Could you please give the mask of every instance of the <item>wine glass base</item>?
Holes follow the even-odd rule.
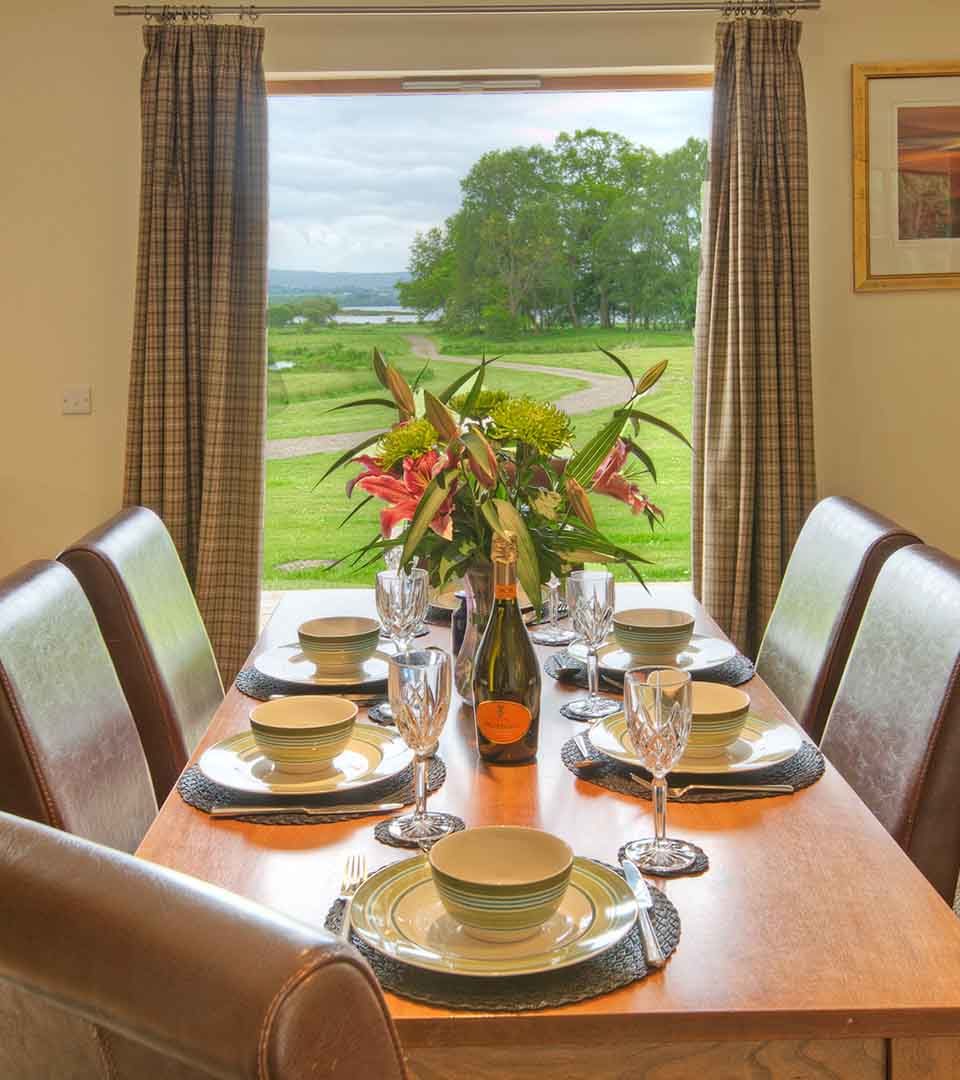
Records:
[[[458,830],[457,820],[446,814],[428,812],[418,819],[413,813],[392,819],[387,826],[386,830],[389,836],[400,842],[423,844],[430,844]]]
[[[551,629],[545,629],[532,632],[530,635],[531,640],[537,644],[552,646],[561,646],[568,645],[577,640],[578,636],[574,631],[559,629],[555,631]]]
[[[689,868],[696,862],[699,852],[695,847],[682,841],[668,838],[658,843],[652,838],[629,842],[624,848],[623,855],[642,872],[655,876],[660,872],[675,873]]]
[[[580,699],[564,704],[564,714],[569,717],[589,721],[604,718],[622,710],[623,706],[620,702],[605,698],[592,699],[588,697]]]
[[[377,707],[379,719],[380,722],[389,722],[395,719],[395,716],[390,704],[389,701],[381,701]]]

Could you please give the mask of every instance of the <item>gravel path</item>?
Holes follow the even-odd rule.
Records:
[[[498,361],[498,367],[581,380],[588,383],[587,387],[564,395],[555,403],[572,416],[622,404],[627,393],[625,377],[621,375],[608,375],[584,370],[508,361]],[[288,459],[312,454],[342,451],[377,433],[377,429],[368,431],[268,440],[266,444],[266,459],[271,460]],[[444,355],[440,354],[432,340],[420,335],[409,335],[408,339],[416,355],[425,359],[475,366],[479,359]]]

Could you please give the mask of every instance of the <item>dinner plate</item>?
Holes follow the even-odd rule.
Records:
[[[327,794],[357,791],[395,776],[413,760],[413,753],[394,730],[369,724],[357,723],[346,749],[324,769],[312,774],[286,774],[280,771],[256,747],[252,732],[244,732],[221,741],[204,752],[197,764],[201,772],[211,780],[223,786],[239,792],[264,795],[300,795]]]
[[[435,888],[426,855],[392,863],[367,879],[356,892],[351,907],[351,924],[358,937],[375,950],[388,957],[425,970],[470,976],[501,977],[545,972],[581,963],[611,948],[629,932],[637,919],[636,901],[622,878],[610,869],[587,858],[574,858],[569,886],[557,913],[531,938],[513,943],[488,943],[470,937],[459,922],[446,913]]]
[[[387,657],[379,651],[361,665],[356,674],[329,674],[321,673],[314,662],[305,655],[299,644],[289,644],[276,647],[261,654],[254,661],[254,667],[263,675],[292,685],[338,687],[361,689],[386,682],[388,673]]]
[[[720,666],[737,656],[737,649],[733,644],[723,639],[702,635],[694,635],[690,643],[681,650],[675,659],[668,662],[647,659],[630,653],[612,641],[601,647],[598,653],[600,671],[606,675],[619,679],[625,671],[641,666],[669,666],[687,670],[694,674]],[[588,654],[586,645],[581,641],[568,646],[568,653],[586,663]]]
[[[728,747],[707,752],[706,748],[698,749],[693,756],[684,756],[670,772],[688,774],[744,774],[777,765],[793,756],[802,747],[803,739],[799,730],[787,721],[770,721],[755,715],[749,715],[738,739]],[[590,740],[596,749],[608,756],[629,766],[643,768],[643,764],[634,754],[624,713],[621,711],[596,722],[590,729]]]

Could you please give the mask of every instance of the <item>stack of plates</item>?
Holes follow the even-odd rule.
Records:
[[[743,729],[749,711],[750,699],[745,692],[725,685],[705,682],[693,682],[692,687],[692,704],[693,718],[685,758],[711,758],[737,741]]]

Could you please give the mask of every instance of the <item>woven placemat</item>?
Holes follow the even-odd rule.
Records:
[[[709,869],[709,858],[704,850],[697,845],[685,841],[696,854],[695,860],[689,867],[677,870],[663,870],[654,872],[644,870],[644,875],[662,878],[673,878],[687,876],[697,876]],[[623,860],[627,845],[623,844],[618,850],[617,857],[619,862]]]
[[[580,779],[607,789],[649,800],[651,796],[650,790],[630,779],[629,773],[640,769],[633,770],[605,756],[594,748],[585,735],[591,758],[597,765],[590,769],[573,769],[573,763],[584,758],[571,738],[561,747],[561,755],[564,765]],[[810,786],[822,777],[825,767],[825,760],[821,752],[812,744],[804,742],[800,750],[785,762],[743,775],[741,779],[745,785],[790,784],[797,790]],[[690,791],[678,799],[671,798],[670,802],[693,803],[729,802],[785,796],[770,792],[726,791]],[[701,783],[736,784],[737,780],[729,774],[711,775],[672,773],[668,779],[671,786]]]
[[[714,682],[732,686],[738,686],[751,680],[755,673],[754,665],[745,655],[738,654],[720,666],[695,674],[696,681]],[[559,652],[547,658],[544,664],[544,671],[559,682],[581,688],[588,689],[587,668],[585,663],[565,652]],[[622,692],[622,681],[600,671],[600,681],[602,685],[617,692]]]
[[[197,766],[192,766],[183,773],[177,784],[177,790],[185,802],[198,809],[209,813],[213,806],[234,805],[252,806],[267,805],[276,800],[271,797],[243,794],[212,781],[201,772]],[[415,800],[412,764],[395,776],[369,788],[363,788],[362,799],[364,803],[386,801],[412,804]],[[240,815],[230,819],[275,825],[321,824],[374,816],[369,814],[304,815],[296,813],[279,812],[274,814]],[[358,793],[352,792],[337,796],[294,796],[298,805],[329,806],[357,801]],[[428,772],[428,791],[436,791],[446,779],[446,769],[442,760],[435,756],[430,760]]]
[[[645,962],[639,929],[635,926],[616,946],[595,958],[561,970],[531,975],[491,978],[450,975],[425,971],[383,956],[351,934],[351,941],[367,960],[384,989],[403,997],[436,1005],[467,1010],[506,1012],[557,1007],[599,996],[645,978],[650,972]],[[679,914],[669,899],[652,885],[650,889],[654,902],[651,917],[657,937],[665,956],[671,955],[678,945],[681,929]],[[325,919],[325,927],[335,933],[340,930],[344,901],[336,900]]]
[[[432,846],[432,843],[425,843],[413,839],[405,840],[396,839],[388,832],[391,819],[378,822],[374,830],[374,836],[379,842],[392,847],[411,849],[420,849],[425,850]],[[466,826],[462,818],[448,813],[437,813],[436,816],[443,818],[448,828],[450,833],[463,831]]]
[[[235,685],[243,694],[264,702],[275,696],[307,695],[311,694],[340,696],[361,704],[373,703],[385,699],[387,684],[386,678],[371,684],[367,692],[356,692],[355,686],[318,686],[291,684],[267,676],[251,666],[240,671],[235,679]]]
[[[391,715],[384,715],[380,707],[387,702],[377,702],[368,706],[367,713],[367,717],[369,721],[385,727],[391,726],[395,726],[395,718]]]

